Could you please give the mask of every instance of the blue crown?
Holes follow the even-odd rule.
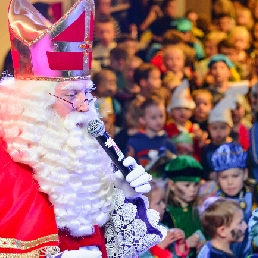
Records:
[[[232,142],[231,143],[227,143],[220,146],[213,154],[211,159],[213,168],[215,172],[221,172],[230,169],[235,168],[239,168],[244,169],[248,166],[246,164],[247,158],[247,154],[239,144]]]

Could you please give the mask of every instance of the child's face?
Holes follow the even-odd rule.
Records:
[[[228,196],[233,197],[237,195],[242,190],[244,183],[244,182],[247,178],[247,171],[237,168],[231,168],[233,169],[229,169],[222,172],[217,173],[217,177],[218,183],[222,191],[223,192]]]
[[[177,143],[176,145],[176,149],[177,155],[193,155],[193,143]]]
[[[227,137],[229,136],[230,132],[231,129],[229,125],[224,122],[215,122],[208,125],[208,129],[211,137],[211,139],[213,143],[218,145],[223,143],[225,142]]]
[[[151,193],[151,197],[149,205],[149,208],[152,209],[156,210],[160,215],[160,220],[162,219],[164,214],[165,208],[166,207],[164,201],[164,194],[162,190],[163,189],[158,188]]]
[[[166,54],[164,57],[164,64],[168,71],[171,71],[176,73],[178,72],[182,72],[184,67],[185,62],[184,58],[184,54],[183,53],[180,49],[174,48],[168,48]]]
[[[174,18],[177,16],[177,2],[175,1],[169,1],[167,6],[166,9],[166,15],[171,17]]]
[[[205,41],[204,44],[204,48],[206,55],[206,57],[210,58],[212,56],[218,53],[217,43],[215,41],[209,40],[207,41]]]
[[[157,133],[162,130],[165,124],[166,117],[165,106],[161,104],[159,105],[152,105],[146,108],[144,117],[142,119],[143,125],[145,126],[146,130],[148,130],[154,133]]]
[[[231,75],[230,69],[228,67],[225,62],[221,61],[218,61],[211,65],[210,71],[214,78],[215,83],[222,83],[228,81]]]
[[[107,23],[98,23],[97,26],[97,31],[96,33],[98,38],[100,38],[102,44],[106,46],[107,46],[112,42],[114,41],[115,35],[115,31],[113,22],[109,22]]]
[[[179,201],[181,203],[187,204],[190,203],[196,199],[198,193],[199,187],[199,183],[195,182],[186,182],[188,181],[180,182],[176,182],[170,181],[170,190],[173,191],[175,199]]]
[[[245,110],[244,110],[243,106],[238,103],[236,105],[236,109],[232,111],[232,116],[233,124],[239,124],[243,118],[245,114]]]
[[[207,94],[199,94],[199,95],[195,97],[195,102],[196,106],[194,110],[194,114],[195,118],[200,119],[198,120],[203,120],[207,119],[209,114],[212,107],[212,103]]]
[[[231,48],[221,47],[220,52],[222,54],[226,55],[232,62],[236,62],[238,60],[238,56],[237,51],[235,48]]]
[[[111,73],[106,73],[105,81],[103,81],[99,84],[97,88],[98,96],[99,97],[112,97],[116,94],[117,88],[116,82],[116,78],[115,74]]]
[[[232,41],[234,42],[235,46],[238,51],[243,51],[247,49],[248,48],[249,40],[249,36],[245,33],[241,32],[240,34],[240,32],[232,36]]]
[[[152,90],[153,89],[159,89],[161,87],[162,83],[161,77],[161,73],[158,69],[154,69],[150,71],[149,76],[147,80],[147,85],[148,89]]]
[[[179,125],[183,125],[185,124],[187,120],[189,120],[192,114],[192,110],[188,109],[189,108],[185,108],[177,107],[179,108],[175,108],[171,110],[171,114],[176,123],[181,124]]]
[[[220,30],[227,33],[228,32],[231,30],[232,26],[232,22],[230,17],[223,17],[219,19],[218,24]]]

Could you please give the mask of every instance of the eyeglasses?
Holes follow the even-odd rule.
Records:
[[[78,108],[82,107],[83,104],[87,101],[89,104],[93,99],[94,98],[90,99],[86,98],[83,100],[79,100],[76,98],[72,101],[70,101],[66,99],[60,97],[56,95],[49,93],[49,95],[53,96],[70,104],[71,104],[74,109],[78,109]]]

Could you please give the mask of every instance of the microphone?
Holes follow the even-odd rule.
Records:
[[[125,177],[133,170],[133,166],[125,167],[123,164],[124,159],[125,159],[124,155],[117,145],[114,141],[105,130],[104,122],[100,120],[96,119],[90,121],[87,128],[90,135],[96,138],[96,139],[111,159],[117,168],[119,170],[120,170],[124,177]]]

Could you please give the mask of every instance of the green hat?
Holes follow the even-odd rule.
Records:
[[[193,138],[191,134],[189,133],[183,132],[182,131],[179,135],[172,138],[173,143],[177,144],[178,143],[188,143],[192,144],[193,142]]]
[[[215,54],[217,55],[213,55],[210,59],[208,65],[209,70],[213,64],[220,61],[224,62],[228,67],[230,69],[234,67],[234,65],[230,59],[226,56],[222,54]]]
[[[176,22],[176,29],[181,32],[188,32],[192,30],[193,26],[192,22],[189,19],[185,18],[179,18]]]
[[[166,178],[170,179],[177,182],[181,181],[194,182],[199,182],[203,174],[203,168],[199,162],[193,157],[189,155],[180,155],[173,159],[168,162],[165,167],[165,174]]]

